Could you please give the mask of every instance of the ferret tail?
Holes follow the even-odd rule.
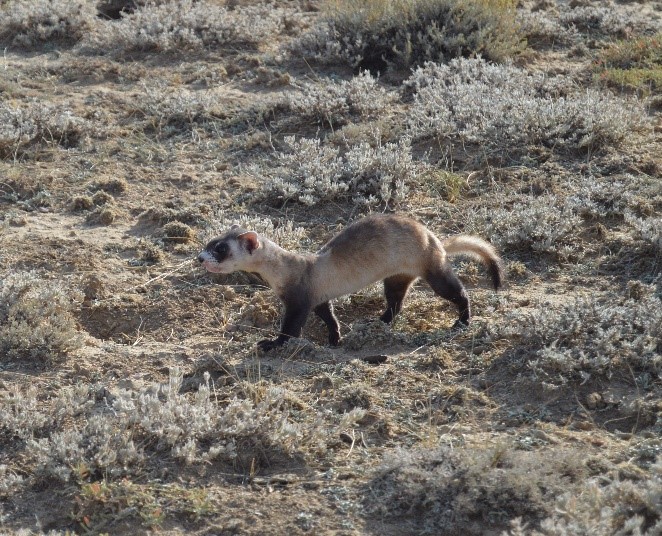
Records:
[[[479,237],[467,235],[457,235],[448,238],[442,241],[443,248],[449,256],[458,255],[465,255],[481,262],[487,269],[490,275],[495,289],[501,288],[504,280],[504,274],[503,265],[501,260],[493,246]]]

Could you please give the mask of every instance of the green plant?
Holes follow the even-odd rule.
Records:
[[[423,175],[421,182],[427,185],[432,192],[437,194],[450,203],[455,203],[460,197],[463,191],[467,186],[467,180],[462,176],[449,170],[431,170]]]
[[[662,32],[651,36],[619,41],[611,44],[599,53],[595,63],[594,70],[596,78],[605,84],[643,92],[645,94],[662,92]]]

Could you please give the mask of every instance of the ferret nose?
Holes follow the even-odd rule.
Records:
[[[203,258],[202,254],[199,254],[197,257],[197,259],[199,263],[203,263],[204,262],[204,258]]]

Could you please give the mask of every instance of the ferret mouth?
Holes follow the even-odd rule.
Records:
[[[208,271],[214,273],[225,273],[220,264],[211,261],[205,260],[207,261],[202,262],[202,266]]]

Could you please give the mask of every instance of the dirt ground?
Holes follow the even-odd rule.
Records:
[[[290,29],[255,47],[232,46],[188,51],[87,54],[72,46],[6,47],[0,63],[0,100],[9,105],[46,105],[85,120],[75,140],[56,135],[0,159],[0,274],[34,271],[40,279],[83,293],[72,314],[82,345],[49,358],[0,357],[0,393],[5,401],[36,387],[34,415],[52,416],[58,431],[84,431],[93,414],[112,413],[119,392],[148,394],[181,371],[181,400],[193,400],[201,383],[210,382],[214,408],[242,399],[257,408],[277,388],[277,412],[298,431],[295,439],[263,441],[237,434],[234,457],[182,459],[135,423],[129,427],[141,460],[132,465],[70,464],[68,477],[58,480],[30,441],[55,440],[46,423],[25,434],[0,426],[0,533],[217,534],[503,534],[518,517],[526,527],[519,533],[572,534],[632,534],[618,524],[637,515],[642,529],[658,535],[661,524],[659,457],[662,412],[659,341],[640,370],[627,361],[584,376],[536,367],[543,350],[532,341],[545,309],[562,315],[583,299],[618,305],[640,288],[659,307],[661,250],[643,246],[620,214],[583,219],[572,241],[573,253],[543,253],[511,246],[502,248],[507,278],[506,287],[495,293],[481,268],[468,261],[454,264],[469,291],[475,318],[469,330],[451,331],[457,312],[421,282],[416,283],[401,315],[389,328],[376,321],[384,306],[379,284],[335,304],[344,342],[338,349],[327,346],[324,325],[311,316],[302,339],[263,355],[255,343],[278,332],[281,304],[253,274],[206,274],[194,258],[208,239],[242,217],[264,226],[287,247],[312,252],[365,209],[346,199],[310,207],[274,196],[251,165],[267,167],[287,136],[320,137],[333,144],[341,135],[361,138],[377,124],[385,133],[413,104],[405,95],[370,121],[350,121],[340,129],[296,114],[285,104],[303,80],[349,80],[354,74],[349,65],[330,65],[284,50],[321,17],[317,2],[278,2],[292,12]],[[618,182],[623,174],[638,181],[640,216],[659,220],[662,203],[662,118],[658,92],[643,94],[599,85],[592,73],[599,48],[621,36],[588,36],[579,55],[576,44],[532,47],[514,62],[525,70],[567,77],[573,84],[646,101],[647,126],[634,143],[584,154],[549,151],[532,166],[523,159],[495,164],[460,151],[444,160],[444,149],[427,140],[412,143],[414,157],[439,170],[450,157],[461,184],[455,197],[421,180],[397,209],[422,221],[440,235],[479,231],[473,219],[484,208],[517,210],[513,195],[564,195],[565,184],[591,173]],[[52,405],[67,390],[84,386],[91,408],[60,418]],[[213,106],[186,118],[153,93],[194,95]],[[609,4],[624,17],[637,9],[659,19],[660,2]],[[378,83],[394,91],[410,73],[388,71]],[[581,341],[590,340],[602,328],[587,317]],[[215,441],[211,430],[197,437],[199,452]],[[544,344],[552,348],[566,337],[561,332]],[[555,1],[538,4],[553,14]],[[603,347],[597,354],[619,360]],[[634,491],[609,491],[631,484]]]

